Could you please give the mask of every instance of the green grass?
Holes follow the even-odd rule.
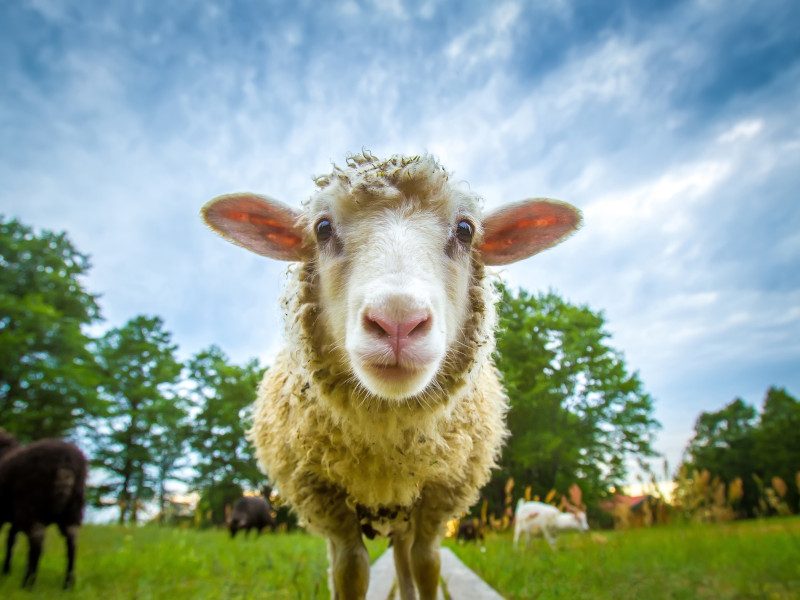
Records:
[[[54,526],[48,529],[45,547],[33,595],[19,589],[27,557],[27,538],[18,535],[10,577],[0,577],[0,598],[69,598],[113,600],[122,599],[201,599],[288,598],[299,599],[328,598],[326,569],[327,563],[325,542],[320,538],[299,532],[288,534],[265,534],[244,539],[241,534],[233,541],[224,530],[197,530],[162,528],[151,526],[137,528],[86,525],[79,534],[75,589],[70,592],[61,592],[65,563],[64,541]],[[367,545],[373,560],[386,548],[387,540],[377,540]],[[6,528],[3,532],[3,550]]]
[[[508,599],[581,598],[693,599],[698,598],[796,598],[800,589],[800,517],[704,526],[675,526],[627,531],[561,535],[557,552],[552,552],[542,539],[535,539],[530,548],[514,551],[508,534],[488,536],[483,553],[478,545],[446,542],[466,564]],[[32,594],[19,589],[26,558],[27,543],[23,535],[18,540],[11,577],[0,577],[0,598],[141,599],[327,598],[325,545],[322,539],[301,533],[263,535],[259,538],[230,540],[225,531],[204,531],[148,527],[85,526],[80,532],[75,590],[61,592],[65,558],[63,541],[56,530],[50,527],[36,585]],[[376,558],[388,545],[385,539],[367,543],[372,559]]]
[[[534,539],[529,548],[513,551],[510,534],[494,535],[487,538],[484,552],[479,546],[446,542],[463,561],[505,597],[510,599],[587,598],[688,599],[766,598],[787,599],[800,597],[800,517],[714,525],[674,526],[622,531],[561,535],[557,551],[553,553],[542,539]]]

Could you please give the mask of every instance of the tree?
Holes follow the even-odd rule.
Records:
[[[509,396],[510,408],[508,419],[511,437],[503,453],[500,472],[493,478],[490,492],[498,501],[502,496],[502,485],[509,475],[522,484],[532,484],[534,493],[544,496],[550,489],[566,490],[573,481],[579,483],[587,500],[604,494],[609,487],[623,482],[627,472],[627,458],[655,456],[651,446],[654,433],[659,426],[652,416],[652,398],[645,392],[637,374],[629,372],[620,353],[608,345],[603,316],[584,306],[571,305],[553,292],[534,296],[521,289],[515,295],[501,283],[499,290],[501,300],[498,306],[499,325],[495,358]]]
[[[764,481],[770,481],[772,477],[779,477],[788,484],[788,504],[800,510],[798,503],[799,490],[790,484],[794,482],[798,486],[796,475],[800,470],[800,401],[793,397],[783,388],[770,387],[766,393],[759,425],[755,435],[755,453],[760,473]]]
[[[754,407],[746,403],[741,398],[737,398],[717,412],[702,412],[696,421],[694,437],[690,440],[687,450],[691,462],[695,467],[708,469],[712,474],[720,476],[727,481],[737,476],[746,475],[753,472],[754,464],[753,458],[754,437],[757,421],[757,413]]]
[[[16,220],[6,220],[0,215],[0,368],[0,424],[23,441],[65,435],[97,410],[97,370],[83,327],[100,320],[100,313],[95,296],[86,291],[81,279],[90,269],[89,257],[77,251],[65,234],[43,230],[38,233]]]
[[[783,388],[770,387],[766,393],[760,418],[754,407],[737,398],[719,411],[700,414],[695,427],[695,434],[687,448],[686,467],[693,470],[705,469],[728,484],[738,477],[742,479],[744,492],[740,506],[748,516],[754,516],[759,509],[759,502],[763,493],[762,486],[770,483],[773,477],[778,477],[786,483],[789,506],[797,507],[798,489],[793,484],[800,466],[800,403]]]
[[[738,397],[718,411],[701,413],[696,422],[694,435],[687,447],[684,468],[690,472],[707,470],[713,476],[728,484],[738,477],[743,480],[743,496],[739,506],[751,516],[759,498],[759,491],[751,476],[758,472],[758,462],[754,454],[757,414],[756,409]]]
[[[194,422],[194,433],[189,442],[197,457],[195,483],[201,491],[201,506],[212,512],[211,521],[217,524],[224,521],[224,507],[241,495],[243,488],[258,489],[265,481],[264,475],[258,470],[251,446],[244,436],[246,414],[256,397],[256,388],[265,371],[254,358],[243,366],[231,364],[225,354],[215,345],[195,355],[187,364],[188,377],[196,386],[190,394],[195,412]]]
[[[117,497],[120,509],[119,522],[137,522],[139,504],[161,492],[163,505],[164,482],[169,478],[178,458],[184,452],[185,442],[180,436],[187,413],[184,399],[174,391],[182,367],[175,357],[176,347],[172,344],[170,332],[165,331],[161,319],[156,317],[137,316],[119,328],[110,329],[97,343],[97,354],[103,373],[100,391],[105,404],[105,416],[97,421],[94,438],[96,447],[94,463],[107,473],[106,488]]]
[[[164,523],[167,493],[167,485],[169,481],[186,481],[189,476],[179,476],[178,471],[188,469],[192,463],[187,453],[189,440],[192,434],[192,425],[188,412],[188,401],[182,396],[172,396],[172,402],[165,405],[156,418],[156,423],[150,435],[150,445],[153,461],[153,475],[154,493],[156,497],[159,509],[158,520],[160,524]]]

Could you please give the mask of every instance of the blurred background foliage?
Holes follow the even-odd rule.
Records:
[[[213,526],[225,522],[227,507],[244,492],[274,493],[258,469],[244,434],[257,385],[266,369],[255,358],[242,365],[233,364],[221,348],[212,345],[181,362],[171,334],[158,316],[138,315],[96,337],[89,334],[102,319],[97,296],[86,290],[82,280],[91,268],[89,258],[78,251],[64,233],[34,230],[16,220],[0,217],[0,425],[23,441],[56,436],[73,438],[86,450],[98,475],[89,495],[96,506],[116,506],[118,523],[139,522],[143,505],[156,503],[159,521],[171,514],[168,504],[177,491],[194,490],[199,496],[192,523]],[[645,525],[664,520],[666,502],[674,502],[673,514],[706,521],[797,512],[800,458],[800,404],[782,388],[769,388],[761,412],[738,398],[717,412],[701,413],[675,480],[674,500],[663,497],[649,465],[658,424],[653,415],[653,401],[636,372],[629,369],[621,352],[612,346],[602,313],[570,303],[554,292],[534,294],[497,283],[499,327],[495,357],[509,396],[509,439],[496,472],[472,512],[485,524],[508,527],[516,495],[556,502],[572,483],[578,483],[594,523],[631,523],[631,502],[614,500],[635,463],[651,478],[652,488],[641,508]],[[285,507],[278,510],[280,522],[295,523]]]

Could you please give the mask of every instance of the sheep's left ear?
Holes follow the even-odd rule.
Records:
[[[202,208],[201,213],[204,220],[211,228],[228,240],[255,253],[275,259],[289,261],[304,261],[303,233],[298,224],[299,212],[288,206],[271,198],[250,193],[237,193],[217,197],[210,201]]]
[[[483,240],[479,247],[486,265],[505,265],[531,256],[561,242],[581,225],[581,212],[569,204],[555,200],[538,198],[527,200],[504,206],[487,215],[483,220],[482,225],[484,231]]]

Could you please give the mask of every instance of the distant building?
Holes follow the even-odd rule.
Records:
[[[661,498],[648,494],[633,496],[618,494],[610,499],[600,503],[600,508],[612,516],[614,520],[615,528],[622,529],[636,527],[646,527],[667,522],[669,518],[669,507]]]

